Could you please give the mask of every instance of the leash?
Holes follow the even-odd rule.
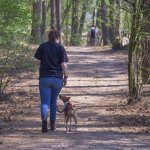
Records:
[[[62,113],[64,112],[65,108],[63,110],[59,110],[58,107],[59,106],[55,106],[57,107],[57,112]]]
[[[64,105],[64,106],[63,110],[59,110],[58,107],[59,106],[55,106],[57,107],[57,112],[61,113],[65,112],[65,110],[67,106],[67,104],[70,102],[66,102]]]

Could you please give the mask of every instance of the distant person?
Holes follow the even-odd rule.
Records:
[[[40,65],[39,70],[39,89],[41,102],[40,105],[41,110],[42,128],[42,132],[44,133],[48,131],[47,126],[48,112],[50,108],[50,130],[55,130],[56,115],[56,111],[57,99],[60,92],[62,88],[62,86],[67,84],[68,73],[67,72],[67,66],[66,62],[68,61],[67,55],[64,47],[59,43],[60,39],[60,34],[59,32],[55,30],[51,30],[48,36],[49,40],[48,41],[41,44],[38,48],[34,56],[36,58],[36,62]]]
[[[97,40],[98,30],[97,29],[93,24],[89,30],[88,35],[90,46],[96,46],[97,42],[96,38]]]

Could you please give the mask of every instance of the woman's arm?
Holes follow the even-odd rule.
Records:
[[[61,64],[63,71],[64,77],[67,77],[68,75],[67,66],[66,62],[62,62]]]
[[[61,65],[63,70],[64,78],[64,86],[68,85],[67,84],[67,80],[68,76],[67,66],[66,62],[62,62]]]

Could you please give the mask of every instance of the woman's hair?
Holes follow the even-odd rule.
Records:
[[[57,31],[50,31],[48,37],[50,43],[55,43],[57,39],[61,38],[60,37],[60,33]]]
[[[50,31],[56,31],[57,29],[55,25],[52,25]]]

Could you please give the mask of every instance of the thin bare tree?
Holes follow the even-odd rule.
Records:
[[[56,23],[57,29],[61,34],[61,0],[57,0],[55,1],[56,11]]]
[[[105,0],[101,0],[100,11],[102,22],[102,34],[103,44],[104,46],[110,44],[110,37],[108,24],[107,13],[106,5]]]
[[[33,2],[32,7],[32,28],[31,33],[32,39],[40,41],[41,35],[41,0],[37,0]]]
[[[43,0],[42,3],[42,23],[41,32],[42,40],[44,41],[46,38],[46,28],[47,22],[46,24],[47,20],[47,0]]]
[[[50,7],[51,5],[51,25],[50,23],[51,26],[55,25],[56,20],[55,17],[55,0],[50,0],[50,5],[51,3]],[[58,0],[56,0],[56,1],[57,1]]]

